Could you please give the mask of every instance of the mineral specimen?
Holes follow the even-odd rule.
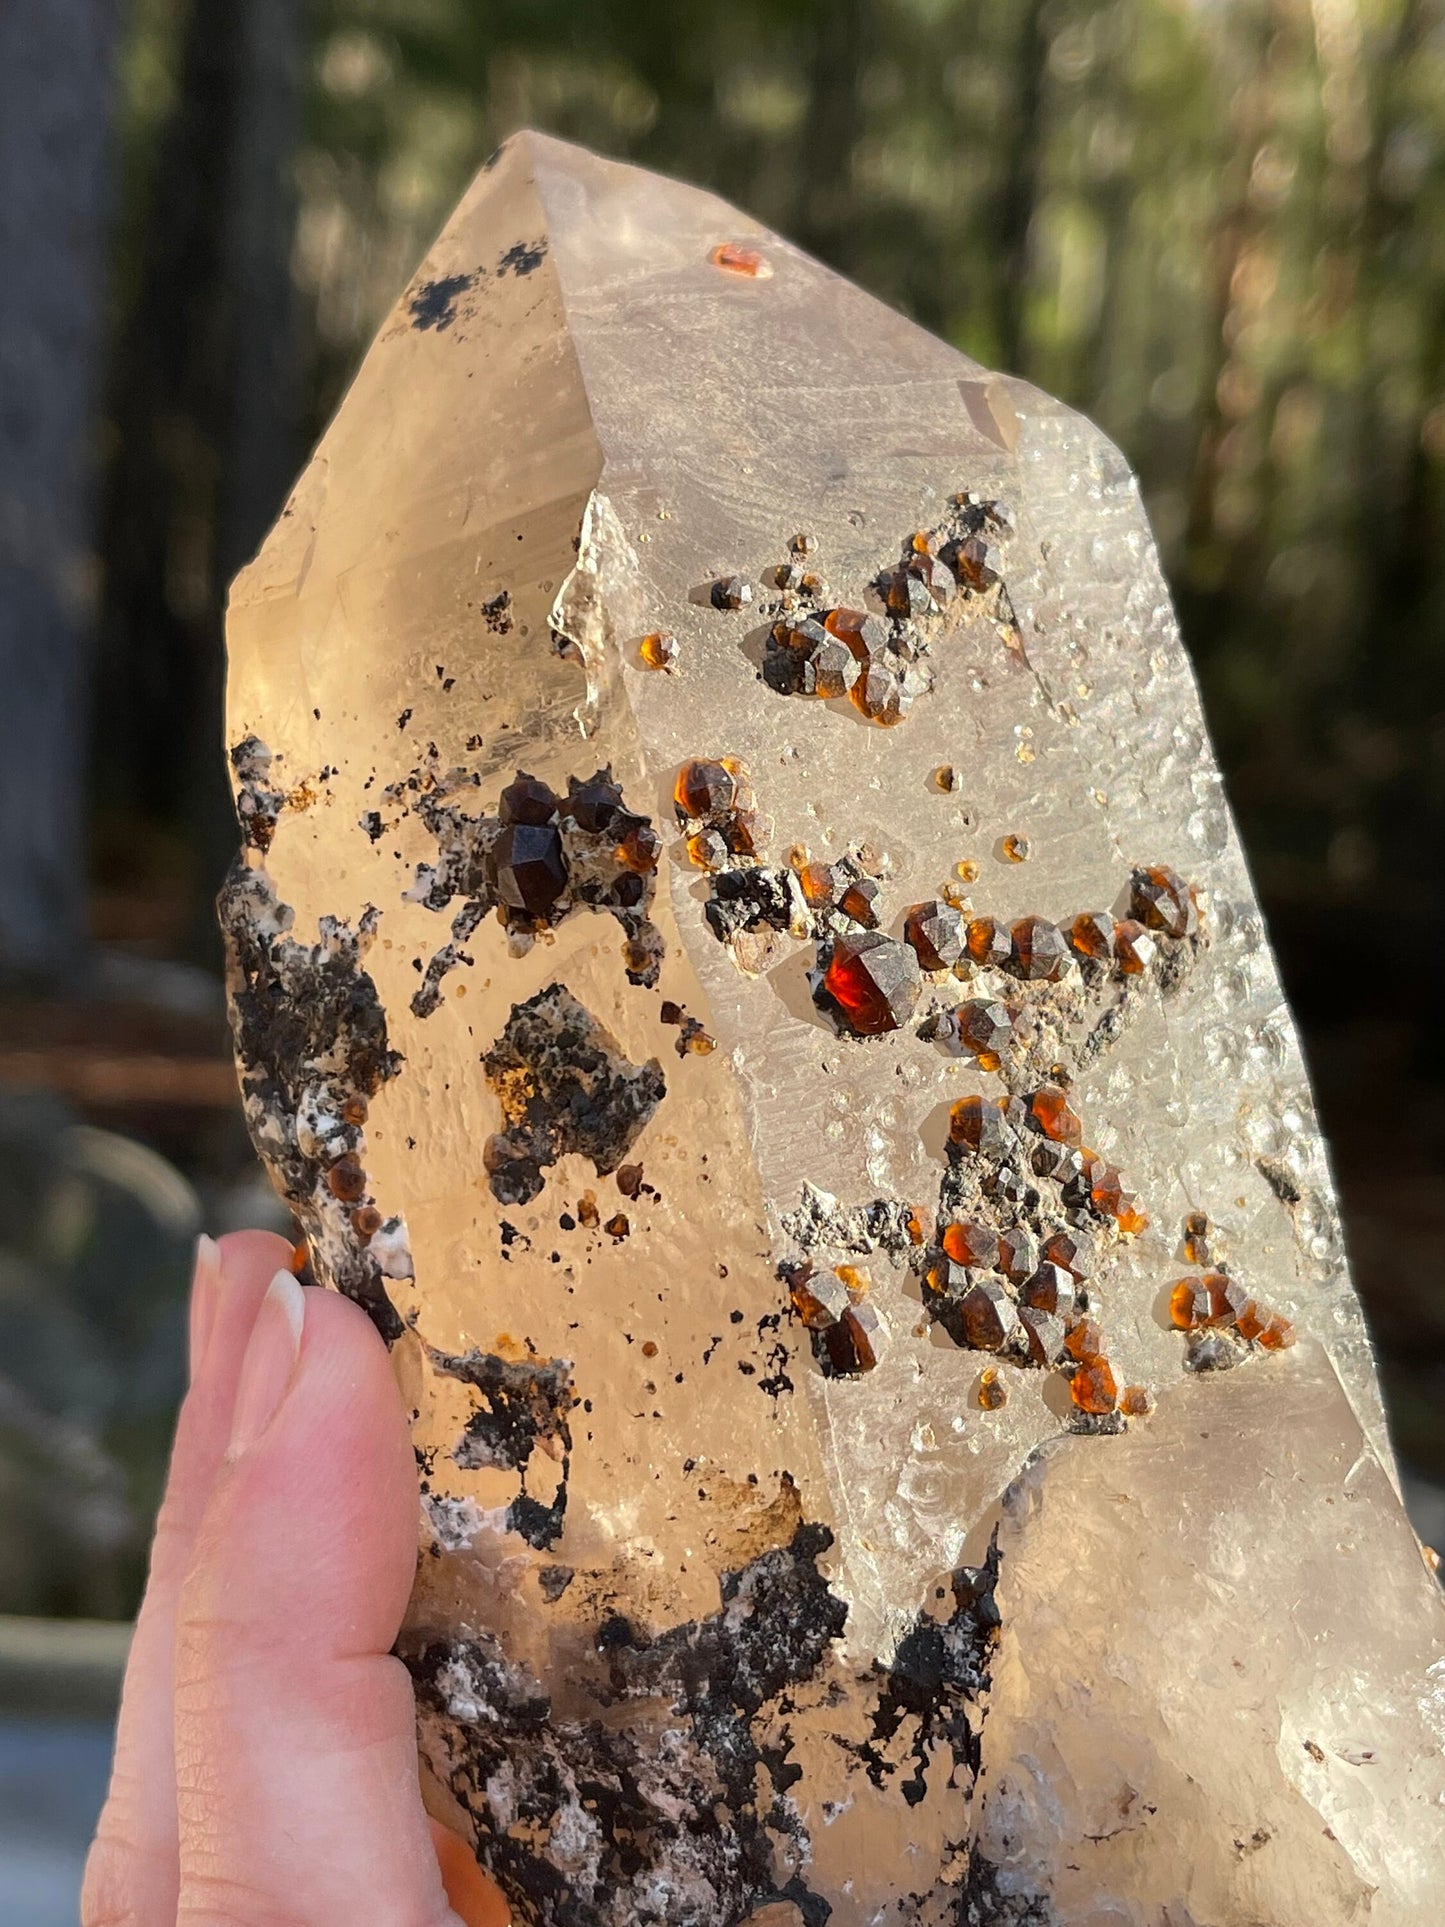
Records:
[[[529,1927],[1298,1927],[1427,1927],[1439,1917],[1445,1612],[1404,1519],[1302,1068],[1131,476],[1090,425],[1021,382],[985,371],[707,195],[523,134],[485,168],[378,338],[275,530],[231,597],[229,731],[243,850],[221,899],[244,1108],[259,1150],[305,1232],[311,1274],[369,1308],[414,1416],[422,1556],[400,1652],[415,1681],[426,1801],[470,1840]]]

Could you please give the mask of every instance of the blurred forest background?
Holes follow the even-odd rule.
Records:
[[[521,0],[6,0],[0,12],[0,682],[7,727],[0,793],[0,1611],[124,1613],[132,1608],[180,1370],[188,1237],[272,1214],[240,1128],[226,1048],[209,901],[232,846],[219,728],[224,586],[264,531],[377,324],[473,170],[508,131],[530,124],[716,188],[985,362],[1021,373],[1099,419],[1138,468],[1288,984],[1307,1036],[1403,1454],[1418,1474],[1445,1485],[1445,1152],[1440,958],[1445,920],[1445,0]]]

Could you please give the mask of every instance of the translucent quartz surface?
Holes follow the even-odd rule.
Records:
[[[392,1341],[423,1468],[421,1563],[402,1651],[416,1675],[429,1800],[473,1838],[527,1922],[1127,1922],[1149,1927],[1432,1921],[1442,1831],[1440,1605],[1396,1500],[1377,1389],[1303,1070],[1132,476],[1095,428],[1022,383],[988,373],[706,194],[524,134],[482,172],[373,347],[278,525],[232,594],[228,726],[247,847],[223,899],[242,1086],[257,1143],[305,1229],[315,1275],[366,1302]],[[901,1027],[864,1037],[814,992],[842,925],[789,877],[806,856],[875,878],[877,928],[897,944],[908,906],[950,894],[968,916],[1126,914],[1137,866],[1170,865],[1203,915],[1135,974],[1073,960],[1045,982],[1000,964],[924,974]],[[925,1276],[936,1236],[965,1202],[995,1229],[1085,1223],[1094,1248],[1085,1288],[1118,1384],[1147,1388],[1153,1416],[1083,1418],[1062,1372],[960,1346]],[[949,1147],[949,1106],[970,1093],[1024,1098],[1053,1080],[1150,1222],[1134,1235],[1029,1163],[1045,1141],[1020,1124],[1019,1195],[1004,1196],[998,1160]],[[779,688],[774,626],[849,606],[887,619],[891,592],[923,598],[877,658],[907,698],[898,724]],[[1226,1334],[1218,1371],[1167,1316],[1187,1214],[1207,1217],[1212,1254],[1302,1337],[1278,1356]],[[699,869],[672,801],[679,766],[697,756],[740,761],[755,797],[754,849]],[[853,1372],[793,1310],[791,1278],[855,1266],[853,1298],[880,1327],[877,1363]],[[993,1069],[948,1040],[958,1003],[1002,1000],[1017,1034]],[[549,787],[558,807],[510,844],[503,793],[520,769]],[[937,604],[896,572],[916,531],[931,542]],[[621,791],[612,816],[586,785],[604,770]],[[993,1364],[1007,1402],[983,1409],[980,1371]]]

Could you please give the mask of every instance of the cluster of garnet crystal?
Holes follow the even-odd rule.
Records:
[[[1025,916],[1008,925],[986,914],[968,919],[964,939],[967,955],[976,966],[997,968],[1025,982],[1054,982],[1063,976],[1072,958],[1086,968],[1101,967],[1125,977],[1142,975],[1156,958],[1161,940],[1177,941],[1198,935],[1200,918],[1196,891],[1174,869],[1158,865],[1134,870],[1129,881],[1129,916],[1117,919],[1101,911],[1083,912],[1061,927],[1038,915]]]
[[[688,855],[697,867],[711,871],[722,869],[732,857],[753,858],[759,855],[763,833],[746,767],[735,757],[717,759],[691,758],[679,768],[674,787],[674,800],[679,818],[687,832]]]
[[[996,542],[1012,531],[1011,514],[1003,503],[959,494],[946,527],[914,533],[904,545],[900,561],[882,571],[871,586],[873,607],[864,608],[835,604],[823,579],[794,560],[771,572],[770,580],[784,593],[764,650],[762,677],[779,694],[827,700],[847,697],[867,719],[887,728],[898,723],[931,681],[923,660],[927,649],[926,631],[918,626],[943,611],[960,591],[979,595],[999,586],[1003,561]]]
[[[1025,983],[1057,983],[1075,959],[1087,970],[1109,966],[1125,977],[1141,974],[1153,959],[1160,940],[1177,941],[1198,934],[1199,915],[1195,891],[1175,872],[1162,865],[1134,871],[1130,881],[1130,918],[1115,920],[1100,912],[1083,913],[1065,928],[1032,914],[1008,924],[988,915],[967,918],[949,902],[936,898],[912,905],[904,915],[902,943],[876,932],[878,885],[841,885],[836,867],[807,862],[798,873],[805,901],[813,913],[837,911],[872,934],[852,934],[834,922],[835,937],[820,988],[851,1031],[868,1037],[899,1028],[911,1017],[919,1001],[923,975],[966,974],[972,969],[995,968]],[[987,1070],[995,1070],[1014,1031],[1015,1014],[995,999],[986,997],[966,1003],[939,1020],[940,1028]]]
[[[606,768],[583,780],[569,778],[567,796],[561,798],[544,782],[521,771],[500,795],[497,816],[501,828],[486,855],[486,875],[506,927],[531,934],[558,921],[574,903],[622,914],[644,910],[661,856],[661,839],[648,818],[625,808],[621,788]]]
[[[1014,1363],[1067,1372],[1075,1407],[1090,1417],[1147,1412],[1151,1402],[1142,1387],[1128,1387],[1121,1396],[1091,1305],[1088,1282],[1095,1264],[1094,1224],[1131,1236],[1148,1223],[1114,1168],[1081,1146],[1082,1129],[1063,1088],[1049,1085],[1024,1098],[964,1098],[951,1108],[950,1155],[955,1164],[972,1157],[987,1161],[979,1186],[1000,1216],[998,1224],[942,1206],[937,1246],[922,1256],[924,1306],[962,1348],[1008,1356]],[[1065,1222],[1050,1224],[1037,1218],[1041,1197],[1032,1179],[1056,1184]]]
[[[429,1015],[439,1000],[441,979],[462,957],[461,945],[493,907],[509,934],[524,939],[556,925],[578,907],[613,914],[627,933],[626,964],[629,980],[649,987],[657,981],[663,943],[647,917],[661,855],[661,839],[648,818],[627,808],[620,787],[607,766],[585,779],[570,777],[566,796],[560,796],[544,781],[520,769],[501,793],[495,815],[471,816],[461,807],[456,788],[446,783],[420,791],[413,807],[438,841],[438,861],[421,865],[407,898],[439,911],[459,895],[464,905],[453,921],[452,942],[433,958],[411,1007],[418,1016]]]
[[[1294,1324],[1251,1293],[1221,1260],[1198,1275],[1179,1279],[1170,1289],[1169,1308],[1172,1324],[1190,1336],[1186,1364],[1195,1371],[1228,1368],[1242,1355],[1237,1341],[1269,1351],[1285,1350],[1297,1342]],[[1209,1263],[1208,1223],[1201,1214],[1191,1214],[1185,1225],[1184,1249],[1191,1262]]]
[[[886,1324],[870,1297],[871,1280],[865,1268],[847,1265],[820,1271],[805,1263],[786,1272],[792,1306],[811,1336],[814,1354],[826,1376],[852,1377],[875,1368],[889,1339]]]
[[[1149,1222],[1134,1193],[1125,1188],[1119,1169],[1082,1144],[1082,1125],[1061,1086],[1044,1085],[1027,1097],[988,1099],[973,1094],[957,1101],[950,1109],[949,1143],[953,1154],[978,1153],[998,1161],[989,1181],[992,1191],[1012,1200],[1027,1188],[1026,1165],[1035,1177],[1058,1183],[1065,1208],[1111,1226],[1123,1236],[1138,1235]]]
[[[773,626],[763,659],[763,679],[780,694],[828,699],[848,696],[861,714],[883,727],[899,723],[915,698],[928,687],[928,675],[922,664],[923,642],[909,626],[863,610],[835,607],[821,616],[801,612],[784,615]]]
[[[373,1200],[363,1159],[364,1139],[363,1128],[369,1114],[366,1096],[354,1090],[340,1102],[337,1113],[313,1123],[318,1150],[323,1161],[325,1190],[343,1209],[349,1229],[361,1245],[367,1245],[388,1223],[394,1228],[400,1221],[386,1219]]]

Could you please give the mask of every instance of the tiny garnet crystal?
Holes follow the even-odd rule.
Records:
[[[872,878],[864,877],[850,884],[839,899],[838,907],[846,916],[870,929],[876,927],[877,919],[876,905],[881,893],[881,885]]]
[[[1167,866],[1159,865],[1136,870],[1130,879],[1130,915],[1147,927],[1177,939],[1192,933],[1197,926],[1198,916],[1190,886],[1177,872]]]
[[[1011,960],[1013,952],[1012,939],[1007,926],[991,916],[981,916],[970,920],[967,929],[967,949],[972,960],[981,966],[1004,966]]]
[[[872,657],[849,691],[850,699],[862,715],[883,727],[892,727],[901,721],[912,701],[912,695],[894,662],[885,657]]]
[[[1059,1317],[1041,1308],[1027,1305],[1019,1312],[1020,1324],[1031,1363],[1041,1366],[1053,1366],[1064,1356],[1065,1328]]]
[[[540,917],[550,910],[567,886],[568,870],[560,833],[555,827],[544,823],[518,822],[502,830],[491,852],[497,895],[506,906],[532,917]]]
[[[1057,1086],[1047,1084],[1034,1093],[1029,1104],[1030,1115],[1037,1128],[1053,1141],[1077,1146],[1082,1141],[1082,1122],[1069,1104],[1066,1091]]]
[[[1001,1283],[991,1280],[975,1282],[965,1293],[959,1303],[959,1317],[967,1343],[972,1349],[997,1351],[1006,1343],[1018,1324],[1018,1315],[1012,1300]]]
[[[1062,1186],[1070,1185],[1081,1174],[1084,1158],[1080,1149],[1042,1138],[1032,1147],[1031,1166],[1036,1175],[1054,1180]]]
[[[612,829],[616,817],[622,806],[621,787],[612,779],[608,770],[604,770],[581,782],[570,778],[565,810],[580,829],[589,833],[603,833]]]
[[[1065,1351],[1072,1358],[1083,1364],[1101,1358],[1103,1354],[1103,1332],[1098,1320],[1084,1316],[1070,1326],[1065,1341]]]
[[[639,645],[639,654],[644,665],[651,670],[669,672],[675,669],[680,653],[679,645],[675,636],[669,631],[657,631],[644,636]]]
[[[972,1275],[967,1268],[954,1263],[945,1256],[935,1256],[924,1273],[923,1286],[937,1311],[939,1305],[957,1302],[972,1283]]]
[[[881,1315],[873,1305],[866,1301],[848,1306],[838,1319],[823,1335],[829,1361],[836,1376],[851,1376],[865,1373],[874,1369],[887,1342],[887,1330]]]
[[[1115,1409],[1117,1402],[1117,1385],[1113,1371],[1108,1361],[1101,1356],[1096,1356],[1079,1366],[1072,1376],[1070,1383],[1071,1396],[1075,1405],[1083,1412],[1093,1415],[1107,1414]]]
[[[919,618],[927,615],[942,597],[934,595],[927,573],[917,568],[901,565],[878,580],[889,611],[900,618]]]
[[[1241,1308],[1234,1322],[1235,1328],[1241,1337],[1248,1341],[1257,1340],[1268,1327],[1271,1314],[1260,1302],[1250,1297]]]
[[[997,1368],[989,1367],[981,1373],[978,1388],[978,1401],[981,1408],[988,1411],[1001,1409],[1008,1401],[1008,1390]]]
[[[657,869],[661,854],[662,844],[660,837],[650,824],[637,822],[628,827],[614,851],[616,861],[624,868],[636,874],[649,874]]]
[[[921,990],[921,978],[915,954],[905,945],[874,931],[843,935],[834,943],[821,986],[850,1029],[859,1035],[872,1036],[898,1029],[914,1012]]]
[[[733,772],[720,761],[704,759],[690,759],[681,766],[676,780],[674,796],[677,807],[684,817],[703,820],[724,813],[732,808],[737,798],[738,784]]]
[[[790,1284],[791,1301],[804,1326],[811,1331],[823,1331],[836,1324],[846,1311],[851,1302],[846,1286],[833,1272],[818,1273],[808,1270],[795,1275]]]
[[[964,947],[964,928],[961,916],[945,902],[936,899],[913,905],[905,915],[904,939],[913,950],[922,968],[932,972],[949,970],[961,959]]]
[[[1086,1161],[1084,1176],[1088,1184],[1090,1204],[1103,1216],[1116,1217],[1129,1195],[1124,1188],[1121,1173],[1104,1159],[1094,1156]]]
[[[764,821],[757,811],[737,807],[724,817],[719,826],[723,840],[733,855],[757,856],[765,840]]]
[[[997,1103],[972,1094],[955,1102],[950,1109],[949,1135],[952,1142],[982,1153],[1003,1154],[1014,1141],[1014,1136]]]
[[[1039,1245],[1033,1234],[1026,1227],[1014,1227],[999,1235],[999,1267],[1016,1285],[1020,1285],[1032,1275],[1038,1265],[1040,1257]]]
[[[1213,1270],[1205,1274],[1203,1281],[1210,1298],[1210,1323],[1232,1325],[1236,1323],[1250,1302],[1250,1294],[1240,1280],[1221,1270]]]
[[[326,1174],[328,1187],[337,1199],[346,1203],[358,1203],[364,1195],[366,1188],[366,1179],[364,1170],[358,1158],[348,1155],[331,1165]]]
[[[1150,1415],[1154,1408],[1154,1398],[1147,1388],[1141,1385],[1135,1384],[1126,1387],[1119,1398],[1119,1408],[1126,1416],[1139,1417]]]
[[[504,827],[519,824],[544,825],[552,821],[559,807],[559,799],[546,782],[519,770],[513,782],[501,791],[497,814]]]
[[[1102,912],[1084,912],[1074,918],[1067,929],[1067,939],[1070,946],[1078,955],[1100,962],[1112,962],[1115,952],[1114,921]]]
[[[1012,863],[1020,864],[1028,860],[1032,853],[1031,841],[1027,836],[1011,832],[1001,839],[1000,849],[1004,859]]]
[[[755,247],[739,242],[724,242],[716,245],[710,252],[708,258],[712,265],[729,273],[748,278],[770,278],[772,270],[761,251]]]
[[[1000,549],[980,536],[970,536],[958,546],[956,565],[959,581],[976,592],[982,592],[1000,580],[1003,563]]]
[[[841,607],[830,610],[823,620],[826,631],[847,645],[857,661],[864,666],[885,650],[890,634],[889,626],[881,617],[862,611]]]
[[[1150,1221],[1146,1212],[1139,1207],[1135,1194],[1126,1192],[1121,1197],[1120,1206],[1114,1215],[1116,1227],[1122,1237],[1135,1237],[1147,1229]]]
[[[997,1235],[987,1226],[978,1221],[952,1221],[944,1230],[941,1241],[944,1250],[950,1259],[959,1264],[980,1269],[991,1269],[995,1267],[999,1250]]]
[[[1295,1344],[1297,1335],[1293,1323],[1284,1315],[1276,1313],[1271,1317],[1267,1326],[1260,1334],[1257,1342],[1266,1350],[1275,1351],[1286,1349]]]
[[[1202,1279],[1181,1279],[1171,1288],[1169,1304],[1171,1322],[1180,1330],[1193,1330],[1207,1323],[1210,1316],[1210,1294]]]
[[[743,578],[735,573],[716,579],[711,586],[710,597],[713,606],[720,610],[736,610],[749,604],[753,598],[752,586]]]
[[[688,837],[686,846],[690,860],[696,867],[711,871],[719,869],[726,861],[729,853],[727,841],[716,829],[708,828],[695,833]]]
[[[1043,1257],[1050,1262],[1064,1268],[1075,1280],[1084,1280],[1091,1274],[1094,1263],[1094,1248],[1089,1238],[1080,1232],[1068,1229],[1061,1229],[1052,1233],[1043,1244]]]
[[[996,1068],[1001,1053],[1013,1036],[1012,1018],[1006,1007],[1000,1003],[979,1000],[966,1003],[959,1008],[956,1015],[957,1033],[961,1044],[979,1058],[985,1068]]]
[[[1188,1262],[1199,1265],[1209,1265],[1212,1254],[1208,1216],[1201,1212],[1192,1212],[1185,1218],[1183,1245],[1184,1255]]]
[[[810,861],[804,863],[797,873],[805,904],[814,909],[830,907],[835,900],[836,882],[834,869],[826,863]]]
[[[1068,948],[1058,926],[1039,916],[1027,916],[1014,923],[1011,929],[1011,949],[1010,966],[1016,975],[1028,981],[1056,981],[1062,974],[1069,960]]]
[[[783,620],[774,625],[764,661],[764,679],[781,693],[803,695],[825,700],[846,695],[858,678],[861,664],[846,641],[833,635],[815,616]]]
[[[1157,949],[1156,940],[1143,924],[1133,919],[1125,919],[1115,923],[1114,930],[1116,961],[1119,968],[1125,975],[1142,975],[1153,961]]]
[[[1020,1290],[1020,1298],[1024,1304],[1062,1319],[1071,1318],[1075,1307],[1075,1280],[1066,1268],[1050,1260],[1039,1264]]]

